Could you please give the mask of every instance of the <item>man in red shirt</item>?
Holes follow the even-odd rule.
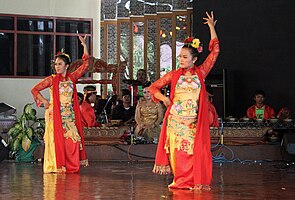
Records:
[[[85,86],[83,90],[84,92],[84,100],[80,106],[81,113],[82,119],[82,126],[85,127],[99,127],[102,125],[98,123],[97,124],[95,112],[93,107],[92,104],[94,104],[96,99],[96,93],[97,95],[96,87],[92,85],[88,85],[90,86]]]
[[[247,116],[251,119],[266,119],[275,118],[275,112],[273,108],[269,106],[264,104],[265,97],[265,93],[261,90],[257,90],[254,95],[254,97],[255,105],[252,106],[248,108],[247,112]]]

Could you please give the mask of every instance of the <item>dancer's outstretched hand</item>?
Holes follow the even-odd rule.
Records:
[[[83,47],[88,46],[86,44],[86,40],[87,36],[86,35],[83,37],[80,35],[78,35],[80,41],[82,46],[85,46]]]
[[[210,28],[215,26],[217,21],[218,20],[214,20],[214,14],[212,10],[210,14],[210,16],[208,12],[206,12],[207,17],[202,18],[205,20],[204,24],[207,24],[209,27]]]

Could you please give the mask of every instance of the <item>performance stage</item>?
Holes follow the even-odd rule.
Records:
[[[214,159],[225,161],[238,161],[249,160],[253,161],[280,160],[290,160],[294,159],[294,155],[288,155],[282,145],[281,147],[281,138],[274,142],[268,141],[265,137],[266,132],[269,130],[273,130],[274,127],[264,126],[260,124],[238,123],[225,123],[226,126],[221,129],[211,128],[211,146],[213,158]],[[128,145],[123,143],[122,136],[130,131],[128,126],[123,126],[121,127],[84,128],[84,133],[86,150],[89,161],[154,161],[157,144],[136,144]],[[43,158],[44,150],[44,144],[43,144],[37,148],[33,155],[35,160],[39,160]],[[7,137],[7,134],[1,133],[3,138]],[[291,127],[283,127],[279,125],[282,128],[289,128]],[[294,128],[293,123],[292,128]]]

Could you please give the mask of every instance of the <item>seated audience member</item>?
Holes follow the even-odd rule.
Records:
[[[254,97],[255,105],[252,106],[248,108],[247,112],[247,116],[251,119],[267,119],[274,118],[276,117],[275,112],[273,108],[269,106],[264,104],[265,97],[265,93],[261,90],[257,90],[254,95]]]
[[[282,107],[278,113],[277,118],[281,120],[288,119],[292,118],[291,117],[291,110],[287,107],[283,107],[283,109]]]
[[[117,104],[113,110],[112,116],[112,120],[122,120],[124,124],[125,123],[132,122],[133,118],[134,120],[135,113],[135,109],[132,105],[131,107],[131,94],[129,90],[126,89],[122,91],[122,104]]]
[[[210,127],[219,127],[218,115],[216,110],[215,107],[212,102],[213,102],[213,91],[210,85],[208,85],[206,86],[207,96],[209,112],[208,115],[209,113],[209,121]]]
[[[96,100],[96,96],[97,90],[96,92],[96,87],[92,85],[88,85],[90,86],[85,86],[83,90],[84,92],[84,100],[80,106],[81,113],[82,119],[82,126],[85,127],[99,127],[102,125],[98,123],[97,122],[95,112],[93,106]]]
[[[79,105],[81,105],[84,99],[84,95],[80,92],[78,92],[77,95],[78,95],[78,99]]]
[[[135,118],[136,123],[135,134],[139,136],[143,136],[148,142],[152,142],[157,143],[159,135],[161,130],[160,123],[162,122],[163,118],[163,108],[161,104],[162,103],[154,103],[150,94],[148,90],[148,88],[151,84],[151,82],[147,81],[143,86],[143,98],[139,99],[138,103],[136,107]]]

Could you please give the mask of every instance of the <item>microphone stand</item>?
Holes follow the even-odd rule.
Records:
[[[101,118],[103,122],[108,123],[108,119],[107,115],[106,108],[108,104],[112,98],[112,96],[110,96],[107,101],[104,107],[103,108],[102,113],[101,111],[100,118]],[[104,120],[102,117],[104,114]]]
[[[134,93],[133,95],[134,90],[133,86],[131,83],[130,88],[131,92],[130,90],[131,96],[131,106],[133,106],[134,102]]]

